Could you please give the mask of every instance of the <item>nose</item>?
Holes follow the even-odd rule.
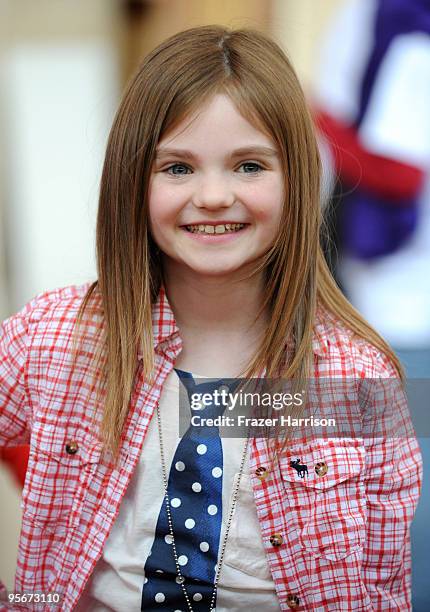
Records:
[[[201,178],[196,188],[193,199],[194,205],[198,208],[203,208],[215,210],[219,208],[227,208],[233,205],[235,197],[228,180],[216,173],[211,174]]]

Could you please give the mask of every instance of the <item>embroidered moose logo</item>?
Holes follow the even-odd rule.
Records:
[[[308,474],[308,469],[307,465],[301,464],[300,465],[301,459],[297,459],[294,461],[290,461],[290,466],[294,468],[297,472],[300,477],[303,478],[305,477],[305,474]]]

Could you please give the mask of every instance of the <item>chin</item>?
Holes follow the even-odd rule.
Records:
[[[204,277],[210,278],[225,277],[238,272],[241,266],[231,266],[221,265],[214,266],[212,262],[212,265],[205,266],[199,265],[189,265],[190,269],[196,274],[198,274]]]

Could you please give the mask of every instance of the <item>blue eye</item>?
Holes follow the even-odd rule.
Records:
[[[186,166],[183,164],[176,163],[178,164],[173,164],[163,171],[176,176],[181,176],[189,173],[190,169]],[[179,172],[174,172],[174,169],[179,169]]]
[[[162,172],[175,176],[184,176],[188,174],[193,173],[190,168],[184,164],[180,163],[176,163],[171,165]],[[264,169],[261,165],[255,162],[243,162],[239,167],[243,169],[241,173],[250,174],[255,174],[259,173]]]
[[[249,174],[255,174],[263,170],[263,168],[260,164],[253,162],[245,162],[239,166],[244,168],[244,173]]]

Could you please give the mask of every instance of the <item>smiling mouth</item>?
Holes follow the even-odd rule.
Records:
[[[188,225],[184,226],[187,231],[192,233],[212,235],[216,234],[216,235],[228,233],[234,233],[239,231],[243,229],[248,224],[238,223],[233,223],[231,224],[207,225],[203,224],[193,225]]]

